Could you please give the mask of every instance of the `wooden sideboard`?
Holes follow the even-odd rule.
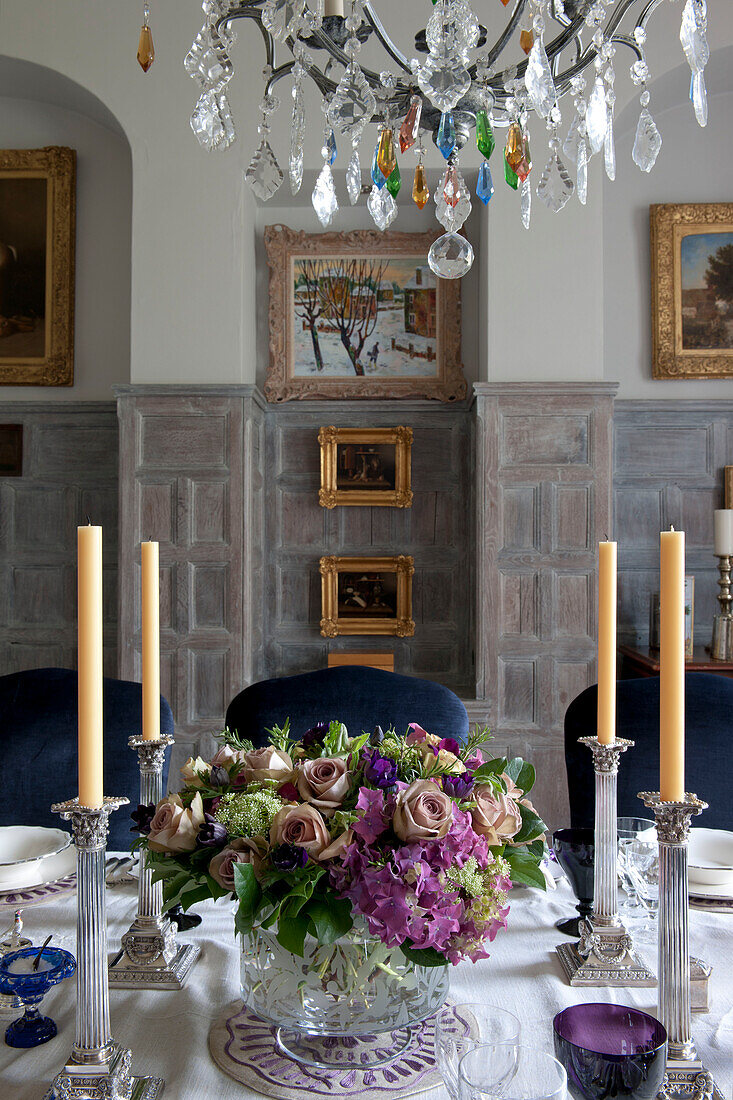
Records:
[[[659,650],[652,650],[648,648],[638,649],[631,646],[621,645],[618,650],[622,658],[622,674],[623,678],[649,677],[658,676],[660,671],[659,656]],[[691,671],[712,673],[728,677],[733,677],[733,661],[725,661],[713,660],[706,648],[701,645],[693,648],[693,657],[685,659],[686,671]]]

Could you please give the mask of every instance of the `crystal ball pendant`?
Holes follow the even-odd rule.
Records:
[[[449,279],[460,279],[470,270],[474,260],[474,251],[469,241],[459,234],[450,232],[442,235],[432,244],[428,254],[428,263],[432,271],[439,277]]]

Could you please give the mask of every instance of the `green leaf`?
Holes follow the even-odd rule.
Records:
[[[254,926],[254,919],[251,913],[243,909],[240,902],[235,915],[235,933],[242,935],[248,935],[252,930]]]
[[[311,900],[303,911],[311,921],[315,929],[316,937],[321,945],[329,945],[349,931],[353,925],[350,902],[344,899],[330,898],[326,899],[318,897]]]
[[[188,885],[188,887],[181,891],[180,898],[180,904],[185,912],[193,905],[210,897],[208,885],[204,884],[203,885],[193,882]]]
[[[235,892],[240,902],[240,908],[244,914],[254,914],[261,900],[262,891],[255,877],[253,865],[237,863],[234,867],[234,874]]]
[[[304,942],[309,923],[308,919],[299,913],[298,915],[293,917],[281,915],[276,936],[279,943],[287,950],[300,957],[304,956]]]
[[[520,883],[546,889],[546,882],[543,874],[539,867],[536,859],[527,848],[508,848],[503,855],[510,867],[510,876],[513,883]]]
[[[522,820],[522,824],[521,828],[516,836],[512,838],[514,844],[520,844],[526,841],[533,840],[539,837],[547,831],[547,826],[535,812],[525,805],[518,803],[519,808]]]
[[[421,949],[417,949],[403,944],[400,949],[407,959],[417,965],[428,967],[445,966],[449,964],[447,958],[432,947]]]
[[[507,766],[507,762],[506,758],[497,758],[486,762],[479,767],[474,774],[474,779],[478,781],[492,777],[501,775],[505,770]]]
[[[535,770],[533,766],[518,756],[509,761],[504,771],[520,789],[526,794],[534,786],[535,778]]]

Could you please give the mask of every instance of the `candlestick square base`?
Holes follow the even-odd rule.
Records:
[[[70,1060],[54,1080],[43,1100],[158,1100],[164,1090],[164,1080],[160,1078],[135,1076],[129,1071],[133,1052],[114,1043],[109,1057],[98,1064],[82,1064]]]
[[[598,928],[593,926],[592,919],[580,922],[581,938],[578,943],[561,943],[556,949],[570,986],[652,987],[656,985],[656,977],[634,951],[631,937],[623,926]]]
[[[184,987],[190,971],[200,955],[201,949],[198,945],[185,944],[178,947],[172,959],[163,965],[156,965],[152,963],[133,963],[126,951],[114,966],[110,963],[108,974],[110,986],[116,988],[152,989],[165,990],[178,990]]]
[[[669,1059],[666,1068],[664,1082],[658,1094],[658,1100],[724,1100],[723,1095],[717,1087],[711,1075],[699,1060],[683,1061]]]

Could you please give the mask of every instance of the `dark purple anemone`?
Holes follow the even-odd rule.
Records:
[[[302,739],[302,745],[304,749],[309,749],[317,744],[321,744],[330,727],[330,723],[326,722],[319,722],[305,732]]]
[[[444,775],[442,782],[443,790],[451,797],[459,801],[466,799],[469,795],[474,785],[474,780],[472,776],[465,774],[459,775]]]
[[[228,834],[226,828],[212,816],[205,812],[204,819],[204,823],[200,826],[197,838],[197,842],[200,847],[213,847],[222,845],[226,842]]]
[[[150,830],[150,825],[155,813],[156,807],[154,802],[149,804],[139,804],[137,810],[133,811],[130,816],[135,824],[130,829],[131,832],[138,832],[143,835],[149,834]]]
[[[379,755],[378,750],[365,751],[365,759],[364,776],[368,783],[379,789],[386,789],[393,786],[397,779],[397,762]]]
[[[295,845],[285,844],[281,844],[273,849],[271,853],[271,858],[273,866],[280,871],[289,871],[298,869],[304,867],[308,860],[308,852],[303,848]]]

